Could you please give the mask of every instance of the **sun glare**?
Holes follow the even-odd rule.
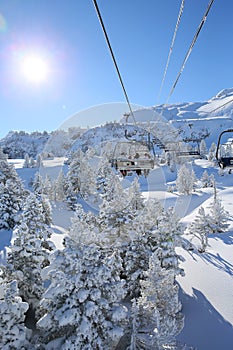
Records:
[[[24,58],[22,64],[22,71],[23,75],[28,81],[37,83],[42,82],[46,80],[48,76],[48,66],[45,60],[41,57],[35,55],[31,55]]]

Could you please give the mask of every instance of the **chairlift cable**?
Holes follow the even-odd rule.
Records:
[[[214,1],[215,0],[211,0],[208,5],[207,9],[200,23],[192,41],[184,59],[179,72],[175,81],[171,89],[168,97],[166,103],[167,104],[170,98],[173,93],[175,88],[182,73],[184,69],[188,59],[196,42],[202,28],[206,20],[208,14]]]
[[[185,0],[182,0],[178,16],[174,32],[170,48],[166,64],[162,81],[161,83],[159,92],[158,97],[158,102],[160,99],[161,93],[162,91],[166,76],[169,64],[175,41],[178,29],[181,19],[184,8],[185,2]]]
[[[100,22],[109,50],[111,54],[112,59],[120,81],[129,109],[132,116],[135,124],[136,124],[136,120],[130,103],[125,87],[123,81],[114,53],[108,36],[103,20],[101,14],[96,0],[93,0],[94,5]]]

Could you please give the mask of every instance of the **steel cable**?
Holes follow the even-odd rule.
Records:
[[[116,60],[111,44],[105,27],[100,11],[96,0],[93,0],[94,5],[100,22],[105,38],[109,49],[111,54],[111,56],[117,72],[125,97],[126,100],[131,114],[135,124],[136,124],[136,120],[133,112],[132,109],[127,93],[124,85],[123,80],[121,76],[119,68],[117,64]]]

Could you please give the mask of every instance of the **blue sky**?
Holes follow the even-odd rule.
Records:
[[[49,131],[57,129],[65,120],[80,111],[99,104],[125,101],[93,4],[91,0],[1,0],[0,13],[0,90],[1,124],[0,137],[5,136],[9,130],[41,131],[45,130]],[[186,1],[184,10],[174,47],[163,90],[159,101],[158,94],[180,6],[181,0],[165,0],[161,1],[151,0],[99,0],[98,2],[131,104],[150,106],[160,103],[165,103],[187,51],[208,4],[209,0]],[[232,0],[215,0],[204,26],[169,103],[200,101],[207,100],[217,94],[221,89],[233,87],[232,80],[232,45],[233,29],[232,22],[233,4]],[[43,82],[37,83],[27,80],[21,73],[20,65],[24,57],[33,52],[48,64],[48,76]],[[95,120],[80,120],[80,124],[85,125],[99,124],[105,121],[100,117]]]

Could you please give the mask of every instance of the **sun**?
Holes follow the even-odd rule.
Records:
[[[29,55],[25,57],[24,57],[22,61],[22,73],[25,79],[26,79],[31,82],[38,83],[45,81],[48,77],[48,64],[45,59],[37,55]]]

